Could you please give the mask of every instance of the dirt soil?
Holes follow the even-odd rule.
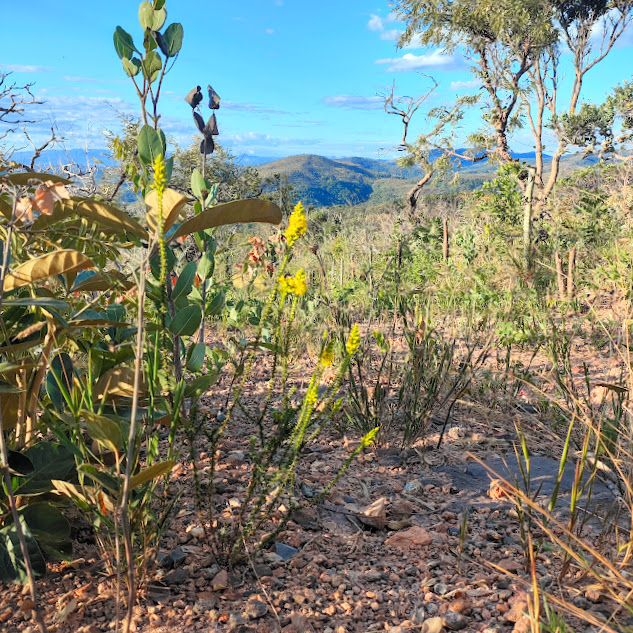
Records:
[[[431,429],[426,450],[385,446],[363,452],[324,501],[297,514],[269,550],[256,553],[231,570],[215,559],[206,526],[195,508],[192,471],[185,457],[172,473],[172,486],[183,493],[162,543],[159,566],[153,588],[143,593],[135,610],[135,630],[144,633],[183,633],[227,631],[351,633],[369,631],[454,631],[521,632],[528,631],[526,590],[530,588],[517,512],[502,482],[472,457],[476,457],[512,482],[519,473],[513,448],[515,420],[523,420],[528,428],[536,416],[519,410],[486,416],[464,406],[454,414],[442,448],[436,450],[439,428]],[[98,552],[78,522],[76,560],[70,563],[52,563],[49,575],[38,583],[40,601],[50,631],[61,633],[91,633],[115,631],[115,587],[99,563]],[[219,507],[231,508],[244,492],[250,467],[249,440],[252,430],[240,417],[234,418],[221,445],[216,490]],[[315,443],[299,467],[296,488],[306,501],[330,479],[358,444],[359,438],[330,432]],[[608,616],[614,608],[603,591],[577,572],[566,578],[564,588],[558,586],[555,558],[545,549],[538,555],[537,570],[544,588],[599,616]],[[0,598],[0,630],[4,633],[36,631],[27,589],[5,585]],[[558,469],[554,445],[541,430],[528,437],[534,453],[532,492],[540,488],[547,501]],[[613,487],[607,480],[595,484],[592,510],[602,517],[615,502]],[[558,502],[564,520],[574,465],[571,457]],[[220,390],[206,400],[204,410],[212,425],[223,396]],[[599,630],[571,619],[567,620],[577,632]],[[598,535],[598,527],[590,521],[583,532],[590,539]],[[200,467],[210,460],[201,444]],[[255,399],[264,382],[251,389]]]

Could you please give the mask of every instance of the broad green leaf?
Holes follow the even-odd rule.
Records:
[[[172,291],[171,297],[174,302],[181,296],[187,296],[190,292],[192,288],[196,273],[196,269],[197,267],[196,262],[189,262],[183,269],[179,276],[177,281]]]
[[[208,192],[210,187],[210,186],[205,180],[202,175],[196,167],[192,172],[191,179],[191,189],[197,199],[202,199],[203,195],[203,190]]]
[[[213,298],[206,307],[205,316],[212,316],[216,315],[221,311],[224,306],[225,300],[225,294],[221,291],[213,297]]]
[[[53,490],[52,479],[64,480],[72,477],[75,470],[75,459],[71,452],[65,447],[59,444],[48,441],[42,441],[30,447],[23,452],[24,457],[28,458],[33,465],[33,471],[23,477],[18,478],[15,487],[16,495],[23,496],[38,495]]]
[[[15,524],[10,524],[0,530],[0,580],[7,582],[16,581],[25,584],[29,581]],[[38,545],[31,533],[23,518],[21,518],[22,529],[32,569],[36,578],[46,574],[46,562]]]
[[[145,56],[145,59],[141,62],[144,76],[154,82],[155,75],[161,70],[162,66],[162,61],[160,55],[155,51],[151,51]]]
[[[125,57],[131,60],[134,52],[139,52],[134,45],[132,36],[119,26],[117,26],[113,35],[113,40],[115,49],[120,59]]]
[[[108,491],[118,495],[121,488],[122,481],[110,474],[98,469],[97,467],[91,464],[83,464],[79,466],[78,470],[83,473]]]
[[[205,251],[199,261],[197,270],[198,274],[201,279],[206,280],[210,279],[213,275],[215,267],[215,258],[213,254]]]
[[[219,205],[203,211],[198,215],[184,222],[171,237],[173,239],[218,226],[241,223],[253,223],[257,222],[277,224],[281,223],[282,215],[280,208],[275,204],[269,201],[254,198],[250,199],[239,200]]]
[[[135,475],[130,480],[130,488],[134,489],[159,477],[171,471],[174,465],[174,460],[167,460],[167,461],[156,463]]]
[[[163,7],[159,9],[155,9],[149,1],[145,0],[140,4],[138,16],[140,24],[143,29],[148,29],[156,31],[162,28],[166,19],[167,15],[166,9]]]
[[[181,50],[184,35],[183,26],[179,23],[173,23],[167,27],[163,36],[166,50],[164,51],[167,57],[174,57]]]
[[[204,366],[204,363],[207,350],[207,346],[203,343],[197,343],[191,347],[188,353],[186,364],[186,368],[190,371],[196,373],[201,372]]]
[[[117,367],[104,373],[93,388],[93,396],[97,401],[105,398],[109,400],[123,397],[132,398],[134,394],[134,369],[130,367]],[[146,394],[148,387],[144,376],[141,381],[140,388],[141,396]]]
[[[160,280],[160,255],[156,254],[150,261],[150,269],[153,276],[156,280]],[[170,247],[166,247],[167,273],[172,271],[176,263],[176,256],[173,251]]]
[[[66,401],[64,393],[69,394],[72,388],[73,374],[74,372],[72,358],[66,353],[60,353],[53,358],[46,380],[46,390],[53,404],[58,412],[62,412]]]
[[[129,59],[123,56],[122,61],[123,69],[129,77],[134,77],[140,72],[141,68],[141,60],[135,57]]]
[[[86,428],[91,438],[116,453],[123,447],[123,439],[121,430],[117,423],[106,417],[83,409],[80,413],[84,418],[86,424]]]
[[[195,379],[185,387],[184,394],[185,398],[197,398],[204,394],[219,378],[219,372],[211,372],[211,373],[201,376]]]
[[[86,292],[116,290],[127,291],[136,285],[131,281],[122,273],[116,270],[111,270],[103,273],[97,273],[93,271],[88,271],[80,273],[71,289],[72,292]]]
[[[166,234],[176,221],[183,210],[184,205],[188,203],[190,199],[183,195],[172,189],[165,189],[163,196],[163,207],[164,229]],[[145,201],[148,208],[146,215],[148,228],[152,232],[156,230],[158,225],[158,198],[156,190],[153,190],[146,196]]]
[[[9,471],[12,475],[27,476],[34,472],[35,467],[29,458],[25,456],[22,452],[10,450],[8,450],[7,453]]]
[[[53,276],[74,272],[82,269],[94,267],[92,260],[80,252],[73,250],[60,250],[39,257],[22,264],[5,278],[5,290],[10,291]]]
[[[202,320],[202,312],[198,306],[188,306],[177,312],[169,327],[170,331],[176,336],[191,336],[196,333]]]
[[[57,299],[46,297],[24,297],[20,298],[3,300],[3,306],[9,307],[14,306],[28,306],[33,307],[54,308],[58,310],[65,310],[70,308],[69,304],[63,301]]]
[[[71,526],[66,518],[59,510],[49,503],[43,502],[39,502],[25,506],[19,510],[20,514],[25,520],[32,534],[37,541],[41,545],[45,543],[52,546],[57,546],[70,541]]]
[[[147,165],[153,165],[157,157],[164,154],[165,149],[161,138],[158,132],[148,125],[143,125],[139,133],[138,142],[138,150],[140,159]]]

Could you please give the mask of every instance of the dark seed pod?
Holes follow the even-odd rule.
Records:
[[[194,121],[199,131],[203,134],[205,134],[205,125],[204,121],[202,117],[198,112],[194,111],[193,110],[193,115]]]
[[[201,143],[200,148],[200,153],[204,155],[208,155],[213,153],[214,149],[214,143],[213,138],[209,136],[204,139]]]
[[[197,107],[201,102],[203,98],[201,91],[201,87],[197,85],[197,87],[193,89],[189,92],[185,98],[185,101],[193,108]]]
[[[220,101],[221,101],[220,97],[209,84],[207,88],[209,97],[209,108],[214,110],[220,108]]]
[[[215,136],[219,135],[216,117],[215,112],[209,119],[206,124],[203,130],[201,130],[205,137]]]

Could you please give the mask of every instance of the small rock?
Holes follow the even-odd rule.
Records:
[[[404,491],[408,493],[413,493],[420,489],[422,484],[419,480],[414,480],[406,483],[404,487]]]
[[[174,566],[178,566],[184,563],[188,555],[179,548],[177,548],[171,552],[170,551],[169,557],[173,562]]]
[[[200,573],[204,579],[208,580],[212,580],[221,570],[220,566],[216,564],[210,567],[201,569]]]
[[[180,568],[178,569],[174,569],[164,576],[163,580],[166,584],[171,585],[176,585],[181,584],[185,582],[189,579],[189,574],[184,569]]]
[[[256,599],[253,600],[250,600],[246,603],[244,611],[245,615],[251,620],[255,620],[265,616],[268,611],[268,607],[263,601]]]
[[[446,584],[442,583],[438,583],[434,585],[434,590],[437,595],[444,595],[449,592],[449,588]]]
[[[292,558],[296,554],[298,553],[298,549],[290,546],[283,543],[277,542],[275,545],[275,552],[282,560],[286,561]]]
[[[460,630],[466,627],[468,623],[468,618],[462,614],[455,611],[450,610],[445,613],[443,620],[445,627],[451,630]]]
[[[204,536],[205,532],[204,528],[199,526],[194,526],[189,530],[189,534],[193,537],[198,538],[200,538]]]
[[[221,570],[213,579],[211,584],[214,591],[221,591],[225,590],[228,586],[228,574],[226,570]]]

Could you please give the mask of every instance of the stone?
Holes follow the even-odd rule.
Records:
[[[228,574],[226,570],[221,570],[213,579],[211,584],[214,591],[221,591],[225,590],[228,586]]]
[[[462,614],[455,611],[449,610],[444,615],[443,619],[444,625],[447,629],[455,631],[463,629],[467,626],[468,622],[468,618]]]
[[[189,578],[188,572],[181,568],[179,568],[171,571],[164,576],[163,580],[166,584],[171,585],[177,585],[186,582]]]
[[[294,555],[298,553],[298,549],[295,548],[280,542],[275,542],[275,551],[276,555],[280,557],[284,561],[290,560]]]
[[[250,600],[246,603],[244,610],[245,615],[251,620],[255,620],[263,617],[267,614],[268,610],[267,605],[263,601],[256,599]]]

